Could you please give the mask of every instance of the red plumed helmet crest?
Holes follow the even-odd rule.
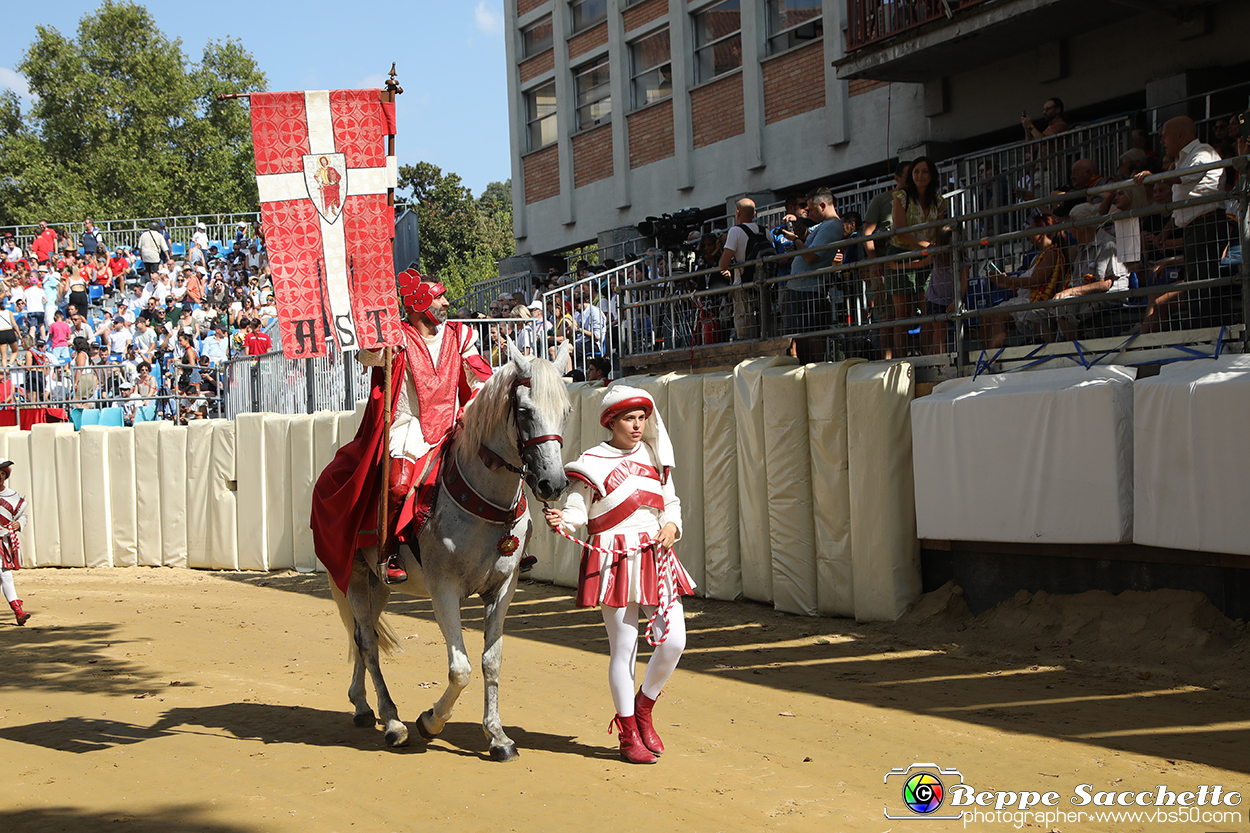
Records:
[[[409,269],[399,273],[396,277],[399,295],[405,309],[414,312],[424,312],[428,311],[434,299],[445,293],[445,287],[440,283],[427,281],[416,269]]]

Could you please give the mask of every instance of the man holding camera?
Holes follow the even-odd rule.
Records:
[[[755,202],[747,197],[737,201],[735,213],[735,226],[729,230],[720,259],[719,266],[723,277],[731,280],[734,286],[741,287],[743,283],[743,268],[729,270],[732,263],[745,263],[748,259],[749,244],[755,238],[762,236],[760,228],[754,221],[756,210]],[[741,288],[733,292],[733,315],[736,340],[754,339],[759,337],[759,298],[756,290]]]

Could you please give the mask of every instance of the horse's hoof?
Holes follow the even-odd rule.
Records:
[[[353,720],[355,726],[362,728],[370,728],[376,726],[376,717],[373,711],[371,710],[365,712],[361,712],[354,715]]]
[[[426,740],[430,740],[436,737],[438,733],[430,731],[427,727],[427,720],[433,720],[433,711],[430,709],[420,715],[415,725],[419,734]]]
[[[409,733],[407,727],[400,723],[397,727],[387,730],[385,734],[385,741],[388,746],[394,748],[402,747],[407,745],[409,740]]]
[[[501,762],[507,762],[515,760],[520,756],[514,743],[506,746],[492,746],[490,749],[490,756],[492,761]]]

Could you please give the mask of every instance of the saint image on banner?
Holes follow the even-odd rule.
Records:
[[[330,165],[328,156],[322,155],[319,159],[319,166],[314,175],[315,180],[319,188],[324,213],[331,216],[338,214],[341,210],[340,190],[341,174]]]

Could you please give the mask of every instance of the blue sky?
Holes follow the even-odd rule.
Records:
[[[510,177],[505,44],[503,26],[503,0],[412,0],[396,4],[333,4],[318,0],[299,5],[223,0],[213,3],[150,1],[144,4],[167,37],[181,39],[185,55],[197,62],[207,41],[235,37],[253,54],[273,91],[381,86],[393,60],[404,92],[398,99],[396,151],[400,165],[426,161],[459,175],[478,196],[489,182]],[[25,83],[14,71],[34,37],[37,25],[52,26],[68,38],[76,38],[79,20],[100,4],[73,0],[52,4],[8,3],[0,49],[0,87],[25,92]],[[397,9],[389,20],[380,18],[387,8]],[[358,22],[346,17],[357,10],[362,16]]]

